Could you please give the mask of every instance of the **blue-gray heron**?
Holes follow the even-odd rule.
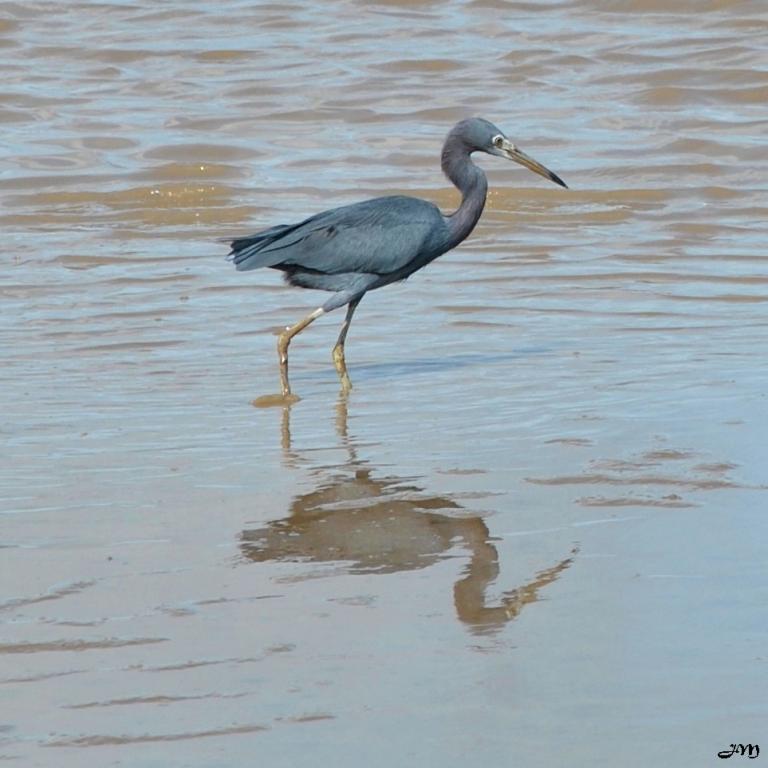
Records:
[[[478,151],[512,160],[563,187],[567,186],[558,176],[524,153],[496,126],[480,117],[458,122],[449,133],[442,148],[441,168],[462,194],[462,202],[454,213],[445,216],[432,202],[402,195],[382,197],[325,211],[296,224],[281,225],[232,241],[230,257],[239,271],[268,267],[280,270],[291,285],[328,291],[334,293],[326,302],[279,336],[278,349],[283,402],[298,399],[291,394],[288,376],[288,347],[294,336],[323,314],[347,304],[347,313],[333,352],[333,360],[344,390],[351,388],[344,357],[344,345],[354,311],[366,292],[406,278],[463,241],[473,230],[484,208],[487,194],[487,179],[483,171],[472,162],[471,153]]]

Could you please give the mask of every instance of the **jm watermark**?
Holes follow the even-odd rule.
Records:
[[[719,752],[717,756],[722,759],[728,759],[734,756],[745,756],[750,759],[754,759],[758,757],[760,753],[760,747],[756,744],[730,744],[730,749],[726,749]]]

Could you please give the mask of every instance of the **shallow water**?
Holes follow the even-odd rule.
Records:
[[[762,3],[709,2],[671,12],[669,2],[496,2],[187,3],[0,3],[2,257],[0,335],[0,521],[0,758],[28,765],[230,766],[405,765],[708,765],[733,742],[759,743],[765,725],[767,552],[766,491],[766,184],[767,14]],[[253,409],[251,400],[278,389],[274,334],[325,298],[283,286],[276,272],[235,273],[218,240],[370,196],[400,192],[426,197],[449,210],[458,199],[438,170],[439,144],[453,121],[472,114],[485,115],[570,184],[568,192],[494,158],[479,159],[492,184],[485,215],[469,241],[408,281],[366,296],[355,317],[346,351],[355,390],[342,398],[330,359],[341,313],[320,319],[291,347],[292,384],[303,399],[291,409]]]

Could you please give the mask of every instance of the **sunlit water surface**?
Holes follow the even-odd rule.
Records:
[[[765,732],[768,560],[766,413],[766,129],[768,17],[763,3],[705,2],[695,8],[646,0],[522,4],[497,2],[153,3],[0,3],[0,219],[5,237],[0,275],[0,522],[0,759],[35,766],[543,766],[709,766],[731,742],[758,743]],[[276,272],[235,273],[219,240],[380,193],[423,195],[449,211],[458,199],[438,170],[440,142],[453,121],[476,113],[491,119],[570,184],[568,192],[495,158],[480,158],[492,185],[486,213],[469,241],[408,281],[364,298],[346,346],[355,390],[341,398],[329,354],[342,318],[337,312],[316,322],[292,347],[292,384],[303,399],[290,410],[252,408],[251,400],[278,388],[273,335],[325,298],[285,287]]]

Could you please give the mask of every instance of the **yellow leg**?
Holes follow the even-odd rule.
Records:
[[[288,348],[290,343],[293,338],[316,319],[324,313],[323,308],[318,308],[293,326],[289,327],[279,336],[277,344],[281,383],[282,394],[283,398],[288,399],[292,398],[288,375]]]
[[[343,324],[336,344],[333,349],[333,361],[341,381],[342,391],[348,392],[352,387],[347,371],[344,353],[344,346],[348,330],[355,310],[360,301],[359,298],[349,303],[346,316]]]

